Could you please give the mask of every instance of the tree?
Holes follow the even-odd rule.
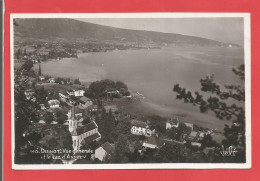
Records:
[[[57,121],[59,124],[63,124],[68,118],[66,114],[62,111],[61,110],[56,113]]]
[[[16,58],[19,59],[20,59],[20,57],[22,53],[20,48],[19,48],[16,53]]]
[[[112,114],[111,110],[110,109],[109,113],[106,113],[105,109],[103,109],[101,115],[101,119],[97,124],[99,123],[100,132],[102,136],[102,142],[107,142],[105,141],[112,142],[113,142],[113,138],[112,134],[115,127],[115,119],[113,115]]]
[[[117,143],[115,145],[115,153],[112,157],[111,159],[113,163],[127,163],[128,161],[128,159],[127,154],[129,149],[128,146],[128,141],[126,136],[124,135],[119,135]]]
[[[27,52],[25,48],[23,54],[26,55],[27,55]]]
[[[24,87],[28,86],[26,82],[25,81],[21,81],[21,77],[19,74],[15,76],[15,84],[14,93],[15,105],[14,103],[15,109],[14,107],[15,115],[15,155],[17,156],[21,146],[23,146],[27,141],[27,140],[23,135],[29,128],[29,127],[33,122],[37,122],[39,119],[37,112],[37,107],[34,102],[31,101],[26,99],[23,88]],[[15,159],[17,162],[17,158],[16,156]]]
[[[37,102],[39,103],[43,103],[43,104],[47,103],[47,102],[46,98],[48,93],[47,92],[44,88],[43,86],[35,90],[36,98]]]
[[[49,112],[46,112],[44,116],[45,118],[46,123],[50,124],[54,119],[53,113]]]
[[[64,139],[63,146],[63,148],[65,148],[69,150],[73,150],[73,145],[72,147],[73,144],[72,137],[70,133],[69,132],[66,136],[66,139]]]
[[[166,133],[166,129],[165,124],[167,120],[168,119],[157,115],[152,115],[154,116],[150,116],[148,117],[150,124],[150,126],[152,130],[155,129],[158,133],[162,134]]]
[[[224,85],[224,89],[218,84],[214,82],[214,75],[210,75],[203,79],[200,80],[201,86],[201,91],[210,94],[209,98],[204,98],[202,94],[198,92],[192,93],[192,92],[180,87],[179,84],[174,85],[173,91],[177,93],[176,98],[182,100],[186,103],[189,103],[195,106],[199,106],[201,112],[204,113],[209,111],[213,112],[218,119],[232,120],[233,122],[232,126],[225,125],[224,134],[225,138],[221,143],[226,147],[232,146],[236,147],[239,154],[239,156],[233,157],[229,157],[228,162],[245,162],[245,125],[245,112],[243,103],[245,102],[245,89],[240,85],[232,84],[228,84]],[[243,64],[236,69],[231,69],[243,82],[245,77],[245,68]],[[230,100],[234,103],[229,104]]]
[[[39,76],[43,75],[41,73],[41,63],[39,63],[39,67],[38,74]]]
[[[174,163],[185,162],[186,156],[186,147],[184,145],[172,143],[167,143],[160,149],[159,149],[158,153],[157,153],[153,156],[156,157],[157,162],[168,163]]]
[[[204,136],[200,142],[202,144],[201,147],[201,148],[210,147],[214,147],[218,146],[216,142],[216,140],[215,142],[210,134],[208,134]]]
[[[25,71],[29,72],[33,66],[33,62],[30,60],[29,60],[25,61],[25,62],[22,66],[22,67]]]
[[[91,121],[89,117],[85,117],[82,122],[83,125],[85,125],[91,122]]]
[[[127,86],[124,82],[118,81],[115,83],[115,85],[117,89],[118,90],[123,89],[127,90],[129,88]]]
[[[79,79],[75,79],[74,82],[74,84],[78,84],[81,85],[81,81],[80,83]]]

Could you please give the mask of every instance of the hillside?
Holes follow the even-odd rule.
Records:
[[[80,21],[71,19],[16,19],[15,22],[14,31],[15,37],[20,38],[23,40],[29,39],[58,40],[96,41],[101,42],[133,43],[138,43],[143,44],[147,43],[160,45],[165,44],[184,44],[204,46],[220,46],[224,43],[208,39],[191,36],[169,33],[164,33],[149,31],[132,30],[116,28],[112,27],[99,25]]]

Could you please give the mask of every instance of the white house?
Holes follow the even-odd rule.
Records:
[[[131,133],[135,135],[144,135],[148,137],[153,136],[151,135],[155,132],[150,130],[148,125],[147,124],[147,123],[140,121],[136,120],[132,120],[131,123]]]
[[[98,126],[95,121],[93,121],[90,123],[83,126],[79,126],[78,123],[78,121],[75,116],[75,110],[74,106],[72,106],[70,118],[69,116],[69,130],[72,136],[73,145],[73,149],[75,150],[79,150],[82,145],[87,144],[88,144],[94,141],[98,141],[101,137],[101,135],[98,131]]]
[[[46,122],[43,120],[41,120],[37,123],[41,124],[45,124]]]
[[[95,158],[100,159],[98,160],[102,161],[106,158],[109,159],[113,153],[114,153],[115,149],[114,145],[111,144],[107,142],[103,144],[100,147],[95,150]]]
[[[193,129],[193,124],[189,123],[184,123],[186,126],[187,127],[191,129],[192,131]]]
[[[163,140],[159,137],[157,136],[152,136],[148,138],[144,141],[144,142],[142,146],[143,146],[145,150],[147,148],[154,149],[159,148],[163,146],[164,144]]]
[[[85,96],[84,95],[85,91],[83,90],[75,90],[74,95],[74,96],[79,97]]]
[[[167,121],[166,124],[166,129],[171,129],[173,127],[178,128],[179,126],[179,119],[177,118],[172,119],[171,117],[171,120]]]
[[[46,108],[44,104],[39,104],[39,105],[41,109],[41,110],[45,110]]]
[[[197,142],[191,142],[191,145],[194,146],[201,147],[202,144]]]
[[[79,102],[80,104],[83,108],[87,108],[93,105],[93,102],[88,98],[84,96],[82,97],[81,97]]]
[[[60,92],[59,95],[60,100],[64,102],[66,102],[68,100],[69,96],[67,93],[64,93]]]
[[[80,97],[84,96],[85,91],[80,89],[78,90],[71,90],[67,91],[68,95],[71,96]]]
[[[51,108],[59,108],[60,106],[60,102],[56,99],[52,100],[49,100],[48,103],[50,107]]]
[[[48,79],[49,83],[55,83],[55,79],[54,78],[50,78]]]
[[[45,77],[43,76],[39,76],[39,80],[43,81],[44,79],[45,81]]]

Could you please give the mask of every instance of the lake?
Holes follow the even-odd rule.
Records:
[[[209,74],[214,74],[216,82],[222,85],[226,83],[242,83],[232,72],[232,68],[236,67],[242,64],[244,60],[244,53],[242,48],[212,47],[174,47],[169,48],[146,50],[129,50],[108,52],[88,53],[80,54],[78,58],[67,58],[60,60],[47,61],[42,63],[42,74],[63,77],[79,78],[81,82],[90,82],[103,79],[119,80],[125,82],[131,91],[142,93],[145,97],[144,104],[155,113],[165,116],[170,116],[176,114],[184,114],[188,115],[183,120],[187,122],[195,123],[205,127],[223,129],[224,125],[226,121],[217,120],[214,115],[208,114],[200,114],[198,108],[175,99],[176,95],[172,90],[174,84],[178,84],[191,90],[200,90],[200,84],[199,80]]]

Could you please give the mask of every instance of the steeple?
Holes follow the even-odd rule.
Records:
[[[73,103],[71,111],[71,119],[74,120],[75,118],[75,107]]]
[[[70,118],[69,121],[69,131],[72,132],[77,129],[77,120],[75,118],[75,107],[76,106],[72,105]]]

